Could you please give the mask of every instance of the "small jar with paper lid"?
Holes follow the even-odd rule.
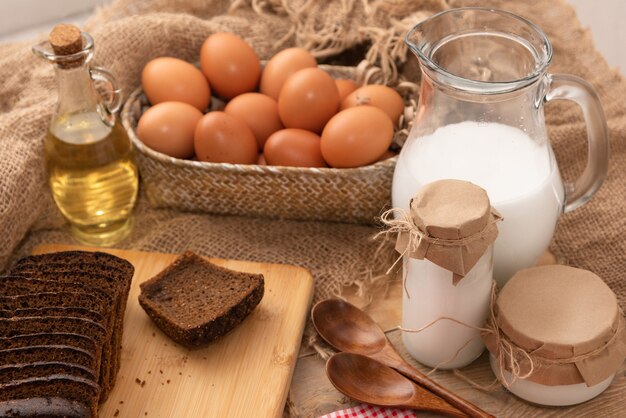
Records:
[[[485,348],[479,333],[488,316],[493,284],[493,244],[498,234],[496,222],[502,218],[491,206],[486,191],[470,182],[456,180],[441,180],[425,185],[410,201],[410,213],[394,209],[382,217],[389,231],[398,233],[396,249],[403,257],[403,275],[404,285],[402,305],[402,336],[405,347],[411,356],[422,364],[443,369],[463,367],[479,357]]]
[[[533,403],[551,406],[574,405],[596,397],[607,388],[626,357],[626,335],[624,318],[614,293],[598,276],[588,271],[566,266],[555,265],[524,269],[515,274],[500,292],[487,324],[488,330],[483,333],[483,338],[489,351],[492,369],[502,384],[511,392],[521,398]]]

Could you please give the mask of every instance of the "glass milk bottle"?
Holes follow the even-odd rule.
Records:
[[[421,90],[417,112],[410,135],[399,156],[394,175],[392,191],[393,206],[406,208],[410,198],[425,184],[440,179],[452,178],[470,181],[486,189],[492,205],[503,215],[494,254],[494,277],[501,286],[518,270],[535,264],[551,242],[557,221],[561,213],[573,210],[587,202],[599,188],[607,174],[608,150],[606,122],[598,97],[590,85],[577,77],[546,73],[552,57],[552,48],[545,34],[535,24],[507,12],[477,8],[446,10],[418,24],[407,34],[406,42],[417,57],[422,71]],[[588,130],[588,160],[585,170],[576,182],[564,185],[546,132],[543,107],[546,102],[560,99],[573,100],[582,108]]]
[[[404,285],[402,305],[402,338],[406,349],[417,361],[428,366],[446,369],[462,367],[472,362],[484,351],[484,345],[479,333],[488,316],[493,284],[493,243],[499,233],[495,223],[502,218],[492,209],[486,191],[471,183],[457,180],[440,180],[422,187],[410,202],[410,215],[403,211],[404,217],[393,219],[383,215],[383,222],[399,233],[396,249],[403,255],[403,275]]]
[[[33,46],[33,53],[54,65],[58,89],[58,102],[44,143],[49,182],[53,198],[58,208],[69,223],[72,234],[81,242],[92,245],[110,246],[124,238],[130,231],[132,223],[131,215],[138,191],[138,172],[134,162],[131,142],[116,116],[121,104],[120,93],[111,74],[100,68],[91,68],[88,63],[92,59],[94,46],[92,37],[70,25],[59,25],[51,32],[49,41]],[[104,101],[94,87],[94,81],[99,81],[109,87],[110,101]]]

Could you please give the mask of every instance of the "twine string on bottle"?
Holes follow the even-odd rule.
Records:
[[[406,245],[399,253],[399,255],[394,262],[389,268],[386,273],[388,275],[405,256],[411,256],[416,258],[423,259],[430,244],[448,247],[460,247],[465,246],[483,238],[483,236],[489,232],[493,224],[502,220],[502,216],[492,208],[492,220],[486,224],[483,229],[466,237],[455,239],[445,239],[434,237],[428,233],[420,229],[414,222],[409,212],[400,208],[393,208],[386,211],[381,215],[380,220],[386,227],[386,229],[376,234],[374,240],[381,237],[388,238],[391,236],[406,237]],[[405,268],[402,277],[404,290],[409,300],[410,296],[407,286],[406,279],[406,270]]]

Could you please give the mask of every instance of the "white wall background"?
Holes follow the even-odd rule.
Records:
[[[30,39],[41,33],[47,33],[56,23],[67,22],[81,24],[89,15],[95,6],[111,0],[0,0],[0,42],[22,39]],[[610,65],[619,68],[622,74],[626,75],[626,0],[568,0],[575,8],[583,26],[589,26],[598,49],[606,58]]]
[[[591,28],[592,34],[597,48],[606,58],[609,64],[620,69],[622,75],[626,75],[626,0],[569,0],[567,1],[575,7],[579,19],[583,26],[587,26]]]

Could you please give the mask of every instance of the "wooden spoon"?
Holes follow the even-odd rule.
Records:
[[[345,395],[358,401],[381,406],[406,408],[441,413],[453,417],[466,418],[467,415],[440,398],[420,387],[390,367],[363,355],[343,352],[331,356],[326,364],[326,372],[332,384]]]
[[[371,317],[361,310],[349,303],[339,299],[328,299],[318,303],[313,307],[311,315],[314,326],[321,337],[337,350],[367,356],[385,365],[395,369],[429,391],[443,399],[469,416],[479,418],[495,418],[475,405],[460,397],[434,382],[403,359],[387,338],[383,331]]]

